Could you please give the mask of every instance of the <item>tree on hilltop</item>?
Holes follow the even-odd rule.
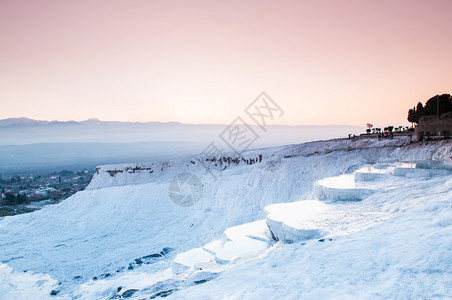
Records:
[[[439,114],[440,116],[445,113],[452,111],[452,99],[450,94],[441,94],[443,95],[438,95],[431,98],[427,101],[425,106],[424,109],[424,115],[429,116],[436,116],[437,114],[437,104],[439,101]]]
[[[424,114],[424,108],[421,102],[419,102],[416,107],[414,107],[408,111],[408,115],[407,120],[413,124],[414,123],[418,124],[419,122],[420,116],[421,118]]]

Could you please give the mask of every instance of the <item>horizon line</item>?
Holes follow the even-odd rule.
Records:
[[[223,126],[228,126],[231,124],[221,123],[187,123],[176,121],[133,121],[105,120],[101,120],[98,118],[91,118],[79,120],[47,120],[37,119],[21,116],[23,117],[12,117],[4,118],[0,119],[0,121],[13,120],[27,120],[39,122],[46,122],[50,123],[55,122],[59,122],[63,123],[74,122],[78,123],[85,122],[105,122],[126,123],[143,124],[150,123],[171,124],[171,123],[183,125],[190,125]],[[366,125],[346,124],[298,124],[294,125],[284,124],[269,124],[265,126],[293,127],[335,127],[333,126],[342,127],[367,127]],[[247,124],[250,126],[259,126],[254,124]],[[383,125],[373,126],[374,127],[379,127],[383,126]],[[392,125],[385,125],[386,126],[394,126]],[[410,125],[404,125],[404,127]]]

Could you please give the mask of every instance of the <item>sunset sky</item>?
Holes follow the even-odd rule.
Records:
[[[452,92],[452,0],[422,1],[275,1],[227,0],[196,1],[146,0],[124,1],[108,0],[96,1],[0,0],[0,118],[23,117],[46,120],[82,120],[94,117],[104,120],[135,121],[150,121],[227,124],[234,120],[260,92],[265,91],[286,113],[277,123],[290,125],[327,124],[364,125],[369,122],[380,125],[406,125],[407,110],[419,101],[424,102],[435,94]]]

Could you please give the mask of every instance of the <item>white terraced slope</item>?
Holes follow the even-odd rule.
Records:
[[[0,222],[0,288],[3,299],[27,298],[31,289],[39,299],[90,299],[170,297],[176,299],[243,298],[250,299],[277,298],[354,298],[444,298],[452,295],[450,288],[452,264],[450,253],[452,230],[452,177],[448,174],[447,165],[452,157],[451,143],[446,141],[433,143],[410,144],[409,137],[391,140],[331,140],[244,152],[241,160],[232,153],[206,162],[207,167],[217,176],[216,180],[192,157],[165,162],[101,166],[87,189],[57,204],[29,214],[2,218]],[[372,193],[355,201],[335,197],[336,182],[329,180],[331,193],[327,200],[317,201],[315,183],[326,178],[352,174],[362,167],[390,170],[379,178],[368,180],[364,177],[346,187],[371,189]],[[195,174],[203,184],[202,198],[192,207],[181,207],[174,204],[168,194],[168,183],[181,172]],[[446,167],[436,170],[413,168],[398,177],[396,161],[419,161],[442,161]],[[272,234],[275,239],[292,240],[292,244],[273,241]]]
[[[366,166],[359,169],[352,174],[346,174],[320,180],[315,183],[315,191],[319,199],[315,201],[310,200],[288,203],[274,204],[266,207],[267,217],[267,223],[274,239],[291,241],[304,240],[315,238],[324,238],[335,237],[357,231],[362,229],[363,224],[371,225],[389,218],[390,214],[378,208],[377,202],[369,207],[370,202],[365,205],[353,205],[347,202],[351,200],[362,200],[374,193],[389,193],[402,187],[412,181],[400,177],[414,174],[419,178],[427,179],[438,176],[447,176],[452,174],[452,165],[440,162],[421,161],[405,163],[379,164],[372,166]],[[327,205],[319,200],[327,200]],[[405,172],[398,171],[403,169]],[[383,195],[377,198],[385,197]]]
[[[203,247],[190,250],[177,255],[172,264],[173,273],[180,274],[187,271],[191,273],[197,270],[202,270],[217,271],[221,269],[220,265],[224,265],[232,263],[239,263],[256,257],[264,253],[273,242],[270,232],[264,219],[258,221],[252,222],[232,227],[225,230],[222,240],[217,240],[207,243]]]

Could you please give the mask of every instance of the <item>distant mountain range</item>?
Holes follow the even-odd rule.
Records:
[[[51,122],[47,121],[40,121],[22,117],[20,118],[14,118],[0,119],[0,127],[17,126],[29,126],[41,124],[47,124]]]
[[[28,118],[22,117],[17,117],[19,118],[14,118],[0,119],[0,127],[23,126],[49,125],[64,125],[87,124],[145,124],[183,124],[176,122],[131,122],[109,121],[102,121],[96,118],[91,118],[87,120],[81,121],[54,121],[36,120]]]

